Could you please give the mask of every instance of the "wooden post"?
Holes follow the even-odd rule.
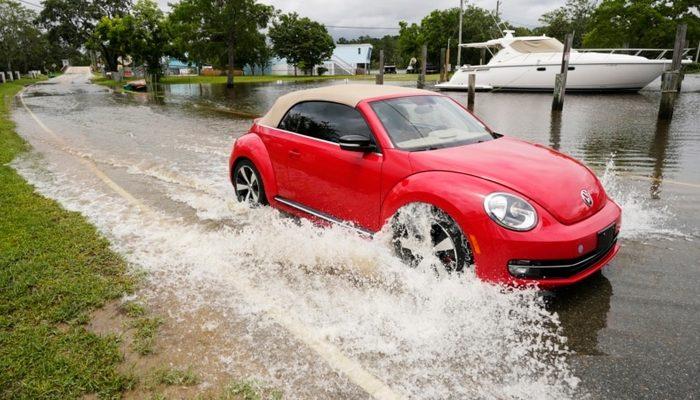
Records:
[[[681,65],[683,49],[687,28],[687,24],[680,24],[677,28],[676,37],[674,47],[673,58],[670,70],[662,73],[661,94],[661,99],[659,108],[658,119],[669,120],[672,118],[675,100],[680,90],[680,83],[682,79]]]
[[[445,64],[444,66],[446,73],[446,80],[449,80],[450,76],[449,74],[450,72],[450,48],[448,43],[448,46],[446,50],[445,60]],[[449,39],[448,42],[449,44]]]
[[[10,82],[14,81],[13,73],[10,71],[7,72],[8,81]]]
[[[6,82],[5,80],[5,76],[4,72],[0,71],[0,84],[4,84]]]
[[[473,110],[475,99],[475,86],[476,74],[472,73],[468,75],[468,99],[467,108],[471,111]]]
[[[427,64],[427,45],[423,44],[421,51],[421,68],[417,84],[417,88],[421,89],[425,87],[425,75]]]
[[[698,63],[700,58],[700,42],[698,42],[698,45],[696,50],[695,63]]]
[[[379,51],[379,71],[376,77],[376,84],[381,85],[383,85],[384,81],[384,51],[383,49]]]
[[[561,69],[560,73],[556,75],[554,87],[554,92],[552,106],[552,110],[559,111],[563,110],[563,105],[566,86],[566,81],[568,69],[570,52],[573,38],[573,33],[566,34],[565,45],[562,57]]]
[[[486,54],[486,50],[485,48],[481,48],[480,51],[480,64],[478,65],[484,65],[485,63]]]
[[[19,71],[15,71],[15,76],[16,80],[20,80],[21,78],[20,72]]]
[[[671,70],[679,72],[679,76],[676,88],[679,93],[681,90],[681,84],[684,77],[682,71],[682,55],[684,51],[684,47],[687,47],[685,38],[687,30],[687,24],[680,24],[677,28],[676,36],[676,40],[674,44],[674,50],[672,62]]]
[[[445,65],[446,49],[442,48],[440,52],[440,75],[439,79],[441,83],[446,81],[446,70]]]

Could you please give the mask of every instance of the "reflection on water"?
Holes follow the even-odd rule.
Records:
[[[557,111],[552,111],[550,115],[550,135],[549,146],[556,150],[560,150],[561,139],[561,135],[562,113]]]
[[[665,120],[659,120],[656,126],[656,130],[649,152],[650,156],[654,159],[654,166],[650,191],[651,197],[657,200],[660,196],[660,188],[663,176],[664,167],[666,160],[666,153],[669,142],[670,122]]]
[[[569,339],[567,343],[570,349],[579,354],[588,355],[598,355],[602,353],[597,349],[599,331],[606,327],[607,321],[607,315],[610,309],[610,302],[613,292],[611,282],[600,272],[583,283],[554,292],[547,298],[549,309],[559,314],[561,324],[565,336]]]

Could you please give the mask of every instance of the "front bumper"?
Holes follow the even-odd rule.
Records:
[[[599,270],[614,258],[620,247],[617,241],[621,219],[621,209],[609,199],[605,206],[593,216],[571,225],[562,225],[542,209],[538,209],[541,220],[536,228],[527,232],[516,232],[505,229],[490,221],[486,222],[480,232],[470,235],[477,275],[485,280],[514,285],[523,285],[536,284],[542,288],[554,288],[573,284],[586,278]],[[610,236],[601,236],[602,232],[607,232]],[[614,224],[614,228],[605,230]]]

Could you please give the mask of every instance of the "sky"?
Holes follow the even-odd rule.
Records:
[[[295,11],[301,15],[325,24],[330,34],[336,39],[340,37],[352,38],[365,34],[372,36],[380,37],[386,34],[398,34],[398,22],[402,20],[419,23],[421,19],[434,9],[443,9],[459,6],[459,0],[259,0],[263,3],[272,5],[284,12]],[[507,20],[517,26],[533,27],[537,25],[539,17],[544,13],[565,4],[565,0],[502,0],[500,9],[502,18]],[[496,0],[473,0],[464,2],[488,9],[496,9]],[[355,29],[335,28],[331,26],[370,27],[390,27],[395,29]],[[165,10],[167,3],[177,0],[158,0]]]
[[[388,34],[398,34],[398,21],[418,22],[432,10],[459,7],[459,0],[258,0],[263,3],[272,5],[284,12],[296,12],[326,25],[329,32],[334,38],[344,37],[349,39],[364,35],[379,37]],[[535,27],[538,23],[538,18],[544,13],[565,4],[565,0],[501,0],[500,13],[502,18],[517,26]],[[464,2],[492,10],[496,8],[496,0],[473,0]],[[157,0],[163,10],[169,10],[168,4],[178,0]],[[42,0],[25,0],[29,4],[39,4]],[[343,27],[367,27],[366,29],[348,28]]]

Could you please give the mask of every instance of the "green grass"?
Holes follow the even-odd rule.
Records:
[[[9,107],[14,95],[33,80],[24,79],[0,85],[0,204],[0,398],[25,399],[55,399],[78,398],[88,393],[96,393],[105,398],[117,397],[135,384],[134,378],[117,371],[123,357],[119,348],[119,338],[112,336],[99,336],[87,330],[83,324],[89,320],[89,313],[110,300],[118,298],[133,289],[134,279],[128,275],[126,262],[109,248],[109,243],[79,213],[65,211],[58,203],[41,196],[7,164],[19,153],[27,149],[27,145],[15,132],[9,114]]]
[[[154,371],[151,379],[152,383],[169,386],[192,386],[199,383],[199,378],[192,368],[183,369],[161,368]]]
[[[267,75],[257,76],[238,76],[234,78],[234,84],[257,83],[265,83],[281,81],[288,82],[299,82],[329,80],[341,80],[346,79],[356,81],[364,81],[375,82],[375,75],[345,75],[299,76],[279,76]],[[188,83],[198,84],[199,83],[215,83],[222,84],[226,83],[226,76],[167,76],[162,78],[160,82],[165,84]],[[385,82],[398,81],[417,81],[418,75],[412,74],[385,74]],[[426,81],[434,81],[439,78],[439,74],[426,75]]]
[[[225,387],[218,399],[221,400],[280,400],[283,398],[283,394],[280,390],[267,387],[267,386],[255,380],[248,380],[244,381],[235,381]]]
[[[162,320],[158,317],[140,317],[131,322],[130,327],[134,329],[134,339],[132,345],[132,350],[141,355],[154,354],[154,346],[157,333],[159,328],[162,324]]]

